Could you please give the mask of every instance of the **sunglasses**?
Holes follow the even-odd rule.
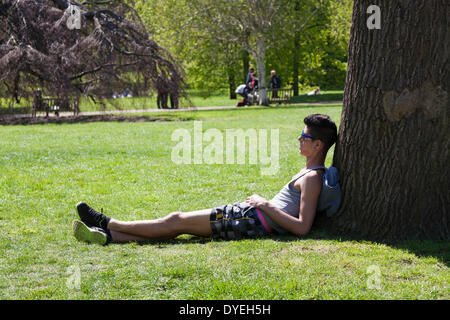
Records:
[[[303,140],[306,138],[308,138],[312,140],[315,140],[315,138],[311,136],[305,134],[303,129],[301,133],[300,139]]]

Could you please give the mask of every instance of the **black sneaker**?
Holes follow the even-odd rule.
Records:
[[[105,230],[107,229],[107,224],[109,223],[110,219],[110,218],[101,213],[98,212],[83,202],[81,202],[77,204],[77,208],[78,214],[82,222],[83,222],[89,227],[98,227]]]

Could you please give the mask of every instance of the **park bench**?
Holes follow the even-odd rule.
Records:
[[[289,103],[293,94],[293,89],[268,89],[268,98],[270,103],[280,103],[278,104],[285,103]]]
[[[32,113],[32,117],[36,117],[36,113],[41,111],[42,112],[46,112],[46,116],[47,118],[50,112],[54,112],[56,116],[59,116],[59,112],[64,111],[74,112],[74,115],[78,115],[80,111],[79,108],[79,97],[42,97],[41,91],[37,90],[35,94],[33,102]]]

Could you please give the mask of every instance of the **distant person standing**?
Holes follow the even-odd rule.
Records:
[[[278,98],[278,90],[276,90],[281,88],[281,79],[276,75],[276,71],[274,70],[271,71],[270,85],[270,89],[271,89],[273,93],[272,97],[274,98]]]
[[[178,98],[179,94],[179,90],[176,79],[175,79],[173,74],[171,72],[170,75],[170,84],[169,93],[170,105],[172,109],[178,109],[179,107],[179,100]]]
[[[251,67],[250,66],[249,71],[246,78],[246,85],[248,85],[248,83],[252,81],[252,75],[254,75],[255,71],[253,67]]]
[[[157,105],[158,109],[162,108],[164,109],[168,108],[168,97],[169,93],[168,88],[168,82],[166,77],[159,75],[157,79],[155,84],[157,93]]]
[[[169,93],[171,94],[169,96],[170,100],[170,105],[172,109],[178,109],[179,107],[178,92],[173,92],[175,91]]]

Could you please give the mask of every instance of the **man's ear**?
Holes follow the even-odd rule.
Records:
[[[315,140],[314,149],[318,151],[319,150],[324,148],[324,142],[320,140],[316,139],[318,140]]]

